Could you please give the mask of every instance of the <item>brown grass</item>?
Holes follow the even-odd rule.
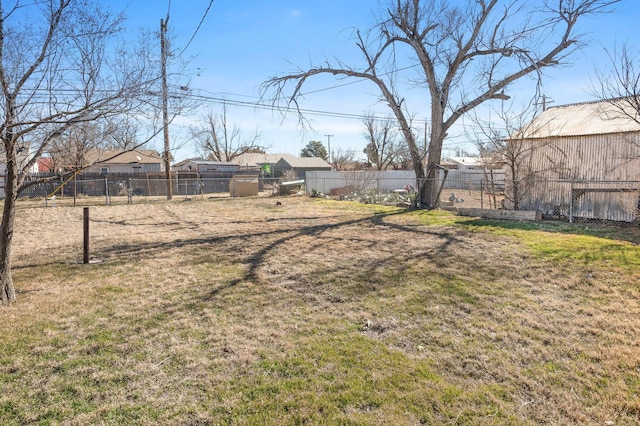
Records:
[[[299,423],[382,424],[635,424],[640,421],[639,273],[640,253],[637,246],[619,241],[534,230],[521,231],[491,223],[457,219],[449,214],[419,212],[288,197],[277,207],[273,199],[215,200],[91,207],[91,253],[95,263],[82,266],[82,208],[62,207],[20,209],[13,261],[19,302],[0,310],[0,387],[0,424],[81,424],[295,424]]]

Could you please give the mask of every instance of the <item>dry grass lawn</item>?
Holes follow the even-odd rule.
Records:
[[[621,229],[601,229],[479,221],[442,212],[411,211],[303,198],[283,198],[278,206],[274,199],[202,200],[91,207],[91,265],[82,265],[82,207],[24,207],[19,210],[14,250],[14,278],[18,293],[18,303],[0,310],[0,424],[186,424],[392,424],[517,425],[562,424],[630,425],[640,423],[640,236],[637,225]]]

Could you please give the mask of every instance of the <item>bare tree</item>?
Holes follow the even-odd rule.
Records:
[[[115,127],[105,126],[104,120],[98,120],[94,121],[85,121],[79,122],[69,127],[61,134],[50,142],[47,150],[54,163],[58,169],[75,170],[81,170],[90,165],[92,160],[86,155],[91,151],[103,149],[115,130]]]
[[[543,116],[542,104],[536,95],[528,104],[521,107],[516,106],[513,102],[500,102],[500,109],[491,109],[485,119],[481,120],[476,116],[472,119],[475,123],[475,134],[470,136],[478,148],[485,169],[493,170],[499,168],[504,168],[506,172],[504,194],[505,200],[504,207],[513,210],[520,210],[523,201],[530,193],[535,185],[540,185],[541,176],[550,171],[554,171],[566,176],[566,154],[553,146],[549,138],[534,137],[543,129],[547,127],[552,119],[548,119]],[[537,152],[544,149],[553,154],[547,154],[549,164],[543,168],[533,168],[532,161]],[[489,190],[495,183],[489,180]]]
[[[546,0],[539,2],[523,0],[467,0],[464,8],[460,3],[441,0],[389,0],[385,14],[369,32],[356,31],[356,45],[364,62],[361,66],[350,65],[338,60],[286,75],[272,78],[264,83],[262,91],[271,93],[275,104],[285,101],[286,108],[293,106],[300,113],[298,102],[305,82],[316,75],[324,74],[368,80],[376,86],[397,120],[411,156],[413,167],[419,180],[426,178],[426,184],[422,185],[420,200],[422,205],[429,208],[436,207],[438,190],[437,169],[441,160],[443,143],[451,126],[465,114],[487,101],[508,99],[505,90],[514,82],[528,76],[541,78],[543,69],[559,65],[577,46],[576,26],[585,16],[605,11],[620,0]],[[423,164],[415,135],[411,128],[405,98],[409,93],[401,94],[399,77],[403,71],[408,73],[409,92],[417,87],[426,88],[429,94],[430,122],[429,152],[427,162]]]
[[[357,194],[364,192],[368,188],[374,186],[375,180],[378,172],[370,169],[368,170],[351,170],[345,171],[340,175],[345,179],[346,185],[350,192]]]
[[[352,150],[344,150],[339,148],[335,150],[332,150],[331,161],[331,165],[334,170],[341,171],[354,170],[356,162],[355,159],[355,152]]]
[[[389,119],[380,121],[372,114],[366,114],[363,120],[365,128],[365,139],[369,142],[363,151],[367,156],[368,161],[372,164],[376,166],[377,170],[385,170],[393,165],[399,153],[400,149],[395,124]]]
[[[141,130],[141,125],[138,120],[125,116],[120,117],[115,117],[107,122],[104,133],[106,137],[105,143],[104,144],[105,148],[112,149],[130,150],[139,147],[139,142]]]
[[[607,71],[599,71],[596,76],[598,81],[592,91],[596,97],[608,103],[610,107],[608,112],[614,116],[627,118],[640,124],[640,58],[640,47],[633,47],[626,45],[619,49],[615,49],[611,52],[607,51],[609,57],[611,68]]]
[[[392,170],[412,170],[413,159],[410,151],[406,145],[401,145],[398,150],[395,158],[393,163],[391,165]],[[427,150],[420,150],[418,151],[421,155],[423,159],[426,158]]]
[[[537,146],[526,141],[526,135],[530,133],[528,128],[538,114],[537,103],[533,102],[521,109],[515,108],[512,103],[501,102],[499,111],[492,109],[485,120],[480,120],[477,116],[472,120],[476,123],[475,134],[469,136],[478,148],[485,170],[492,170],[504,167],[506,171],[505,186],[505,206],[514,210],[518,210],[522,199],[526,194],[532,182],[533,171],[530,166],[530,151]],[[496,185],[493,179],[487,179],[487,189],[490,190]]]
[[[5,304],[16,300],[11,271],[11,250],[15,219],[17,197],[27,184],[25,180],[30,169],[52,143],[72,128],[105,117],[122,114],[143,107],[144,95],[152,90],[154,76],[149,74],[150,66],[149,51],[143,46],[136,46],[136,51],[122,40],[116,39],[121,29],[122,16],[113,14],[91,0],[42,0],[22,5],[16,2],[9,9],[0,2],[0,134],[7,164],[4,204],[0,229],[0,301]],[[18,154],[25,141],[33,148],[33,156],[24,164],[18,163]]]
[[[261,151],[265,148],[259,144],[261,137],[260,133],[256,130],[252,137],[244,139],[239,128],[235,125],[230,125],[227,118],[227,108],[225,103],[220,114],[216,114],[211,111],[207,112],[203,123],[198,126],[191,127],[191,134],[198,144],[203,153],[211,160],[227,162],[231,161],[243,154],[257,151]]]

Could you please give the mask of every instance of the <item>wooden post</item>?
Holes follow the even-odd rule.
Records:
[[[84,234],[83,255],[83,263],[88,265],[89,261],[89,207],[83,207],[83,221],[84,229],[83,236]]]

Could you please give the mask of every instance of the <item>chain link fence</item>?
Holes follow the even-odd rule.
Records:
[[[56,205],[73,203],[75,205],[133,203],[137,200],[150,201],[156,198],[161,199],[166,199],[170,187],[172,197],[182,197],[189,199],[194,197],[207,198],[222,198],[234,196],[272,196],[281,193],[280,178],[266,178],[255,175],[242,175],[219,178],[187,178],[179,176],[174,176],[169,187],[167,180],[156,176],[106,176],[97,178],[78,175],[65,178],[55,178],[46,182],[41,182],[43,176],[33,177],[33,183],[27,181],[25,187],[19,195],[19,199],[24,201],[41,202],[46,205]]]
[[[439,207],[446,209],[467,208],[539,211],[544,219],[572,222],[640,222],[640,181],[533,180],[516,181],[507,179],[504,170],[450,170],[440,172],[438,178],[432,181],[423,180],[417,181],[413,172],[349,172],[345,173],[327,172],[308,173],[306,185],[309,195],[319,194],[333,198],[390,205],[412,203],[423,185],[433,184],[439,194]]]
[[[618,181],[550,180],[548,181],[522,181],[514,183],[508,183],[507,188],[511,190],[506,195],[511,195],[511,199],[518,201],[516,208],[522,210],[536,210],[542,212],[544,218],[572,222],[607,221],[620,222],[640,222],[640,181]],[[514,187],[520,191],[517,199],[513,194]],[[508,205],[513,206],[512,200]]]
[[[503,170],[456,170],[443,173],[433,182],[439,193],[439,207],[444,209],[471,208],[540,211],[544,219],[572,222],[640,222],[640,181],[527,180],[517,181],[507,180]],[[173,197],[223,198],[238,195],[270,196],[296,193],[369,203],[408,206],[414,203],[421,186],[428,183],[424,180],[418,182],[412,171],[393,171],[385,172],[359,171],[355,172],[308,172],[304,184],[281,184],[280,179],[246,175],[219,178],[175,177],[171,180],[171,190]],[[167,180],[154,176],[118,176],[90,177],[78,175],[66,179],[56,178],[48,182],[29,185],[20,194],[21,199],[49,204],[70,203],[82,205],[93,204],[133,203],[137,200],[166,199],[168,189]],[[0,178],[0,191],[4,185]],[[242,183],[233,182],[238,177]]]
[[[467,207],[487,209],[497,209],[539,211],[544,219],[571,222],[640,222],[640,181],[594,181],[572,180],[524,180],[516,181],[505,179],[482,179],[476,187],[467,185],[461,182],[451,181],[444,186],[439,203],[443,207]]]

